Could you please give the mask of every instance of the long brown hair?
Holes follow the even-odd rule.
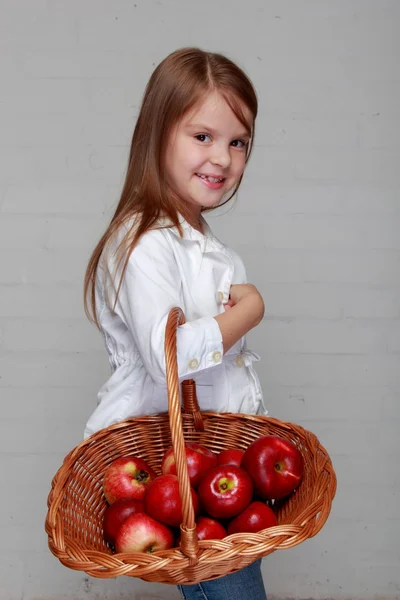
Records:
[[[134,229],[131,225],[118,248],[117,271],[123,258],[124,262],[114,305],[117,301],[120,288],[130,255],[141,236],[150,229],[156,227],[159,218],[163,217],[182,234],[179,218],[180,214],[193,225],[191,216],[183,199],[179,198],[168,185],[163,167],[166,147],[171,130],[184,114],[211,91],[217,90],[224,98],[238,119],[250,133],[250,141],[247,152],[246,162],[250,156],[254,139],[254,124],[258,107],[256,93],[249,79],[241,69],[225,56],[195,48],[183,48],[167,56],[155,69],[146,87],[141,108],[133,134],[126,176],[119,203],[108,227],[95,248],[88,263],[84,281],[84,305],[86,316],[100,328],[96,313],[95,288],[96,274],[101,254],[119,228],[135,217]],[[252,123],[246,121],[242,108],[243,104],[248,108],[252,116]],[[229,201],[236,193],[241,182],[241,177],[229,198],[219,206]]]

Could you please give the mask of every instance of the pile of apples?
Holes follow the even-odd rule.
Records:
[[[297,488],[303,476],[304,460],[300,450],[290,441],[274,435],[268,435],[259,438],[250,444],[246,450],[228,449],[217,454],[199,444],[192,442],[185,443],[185,447],[198,539],[221,539],[230,534],[248,532],[254,533],[277,524],[277,518],[270,501],[286,498]],[[104,540],[117,552],[154,552],[171,548],[179,544],[179,528],[182,521],[182,507],[173,449],[169,448],[164,454],[161,464],[161,475],[157,475],[145,461],[133,455],[116,459],[106,470],[103,481],[103,491],[108,504],[103,517]]]

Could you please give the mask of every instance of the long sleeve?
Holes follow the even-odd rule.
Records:
[[[141,239],[130,256],[121,287],[115,311],[132,335],[146,370],[157,385],[165,385],[166,377],[164,348],[165,328],[169,311],[176,306],[184,309],[182,294],[182,280],[172,249],[161,230],[155,230],[146,233]],[[221,363],[223,356],[222,336],[217,322],[213,316],[204,316],[179,326],[177,333],[178,363],[178,372],[181,380]],[[115,297],[115,292],[119,282],[118,274],[110,293],[110,303]],[[109,274],[113,274],[113,262],[109,259],[107,263]]]

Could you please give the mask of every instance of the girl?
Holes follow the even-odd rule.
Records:
[[[177,306],[182,308],[187,322],[177,330],[178,366],[180,380],[194,378],[201,411],[256,413],[263,409],[261,389],[252,362],[260,358],[246,347],[245,334],[260,322],[264,313],[263,301],[255,286],[247,283],[244,266],[239,256],[213,235],[202,214],[229,201],[238,189],[253,145],[257,100],[252,84],[244,73],[226,57],[193,48],[185,48],[171,54],[156,68],[148,83],[133,136],[127,173],[120,201],[109,226],[90,257],[85,278],[85,312],[102,332],[112,371],[112,375],[99,392],[97,408],[86,423],[85,438],[102,428],[133,416],[154,414],[168,411],[164,349],[165,325],[170,308]],[[266,598],[260,570],[260,560],[249,567],[226,577],[196,585],[179,586],[184,598],[218,600],[261,600]]]

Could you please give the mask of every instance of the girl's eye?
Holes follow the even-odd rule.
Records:
[[[194,136],[196,139],[202,142],[211,141],[211,139],[209,135],[207,134],[198,134]]]
[[[244,148],[248,145],[247,144],[244,140],[235,140],[230,143],[235,147],[240,148]]]

